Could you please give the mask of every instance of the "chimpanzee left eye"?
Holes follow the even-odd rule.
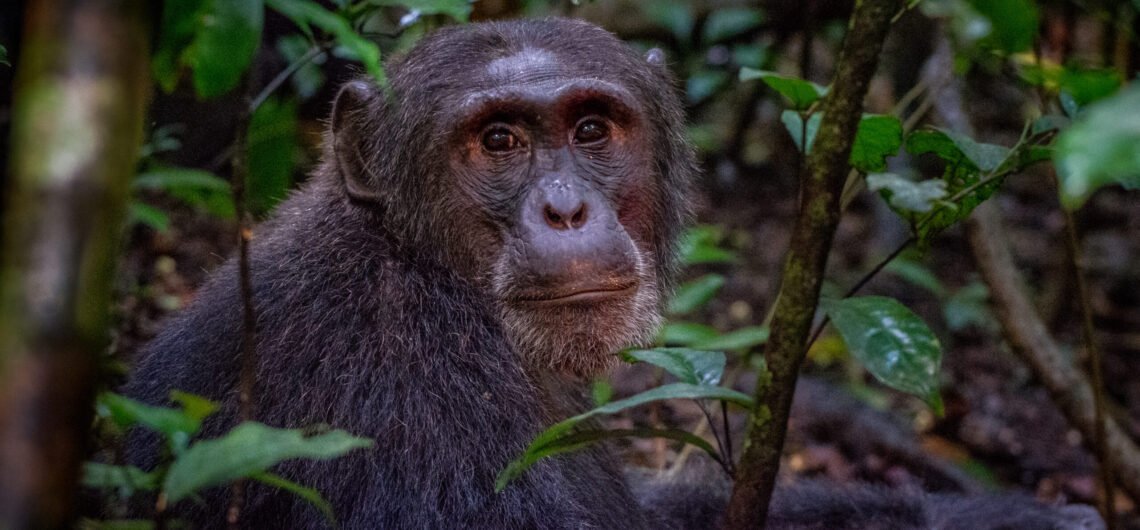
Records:
[[[599,142],[608,138],[610,132],[608,127],[601,119],[588,119],[579,123],[575,132],[574,138],[574,142],[578,144],[587,144]]]

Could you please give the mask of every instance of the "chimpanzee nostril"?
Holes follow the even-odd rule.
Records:
[[[572,210],[558,208],[551,204],[544,205],[544,217],[548,225],[557,230],[579,229],[587,222],[587,208],[585,203],[581,202]]]

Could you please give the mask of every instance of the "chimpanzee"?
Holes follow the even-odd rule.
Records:
[[[659,52],[642,57],[606,31],[584,22],[554,19],[477,24],[440,30],[388,65],[389,88],[353,80],[342,89],[334,105],[324,156],[311,181],[255,232],[251,256],[252,284],[257,315],[255,413],[260,421],[287,428],[325,423],[376,440],[376,446],[336,460],[289,462],[275,471],[323,492],[345,529],[429,528],[536,529],[714,527],[725,499],[723,487],[689,487],[678,501],[661,501],[670,488],[646,489],[642,508],[613,457],[601,448],[542,461],[499,494],[493,492],[494,477],[544,427],[582,409],[580,383],[607,370],[621,347],[647,342],[658,324],[662,293],[670,290],[677,236],[687,221],[696,164],[684,134],[682,105]],[[191,304],[142,352],[126,393],[149,402],[162,403],[173,388],[201,394],[224,404],[206,430],[217,435],[235,422],[242,322],[237,267],[232,260],[217,271]],[[242,520],[250,528],[320,528],[326,526],[319,512],[294,497],[251,484]],[[223,526],[228,493],[221,488],[179,515],[206,529]],[[840,496],[841,507],[814,515],[799,502],[777,501],[790,515],[777,523],[810,528],[851,512],[850,496]],[[924,508],[910,501],[902,511],[921,527]],[[138,456],[154,450],[139,437],[130,448]]]

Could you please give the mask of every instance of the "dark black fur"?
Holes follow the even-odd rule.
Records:
[[[256,416],[268,424],[290,428],[326,424],[377,440],[375,448],[332,461],[287,463],[274,471],[323,492],[346,529],[500,529],[715,527],[727,490],[723,484],[639,484],[638,496],[650,509],[640,507],[612,456],[600,449],[542,461],[499,495],[492,492],[494,477],[542,428],[580,409],[576,378],[525,359],[544,353],[520,351],[519,333],[580,334],[583,321],[605,336],[610,321],[630,316],[589,307],[575,317],[518,320],[549,329],[509,329],[493,290],[491,265],[506,243],[479,215],[481,205],[456,190],[449,113],[472,92],[496,87],[484,73],[488,64],[530,48],[554,54],[563,75],[617,82],[643,106],[648,157],[645,180],[631,201],[613,206],[625,228],[652,265],[648,284],[653,294],[667,292],[675,263],[672,250],[686,219],[695,164],[684,136],[682,107],[659,57],[647,62],[608,33],[582,22],[552,20],[472,25],[440,31],[388,66],[393,96],[356,91],[339,101],[325,155],[310,184],[283,204],[276,215],[255,232],[251,263],[257,318]],[[192,305],[140,354],[127,394],[160,405],[174,388],[220,400],[224,409],[206,425],[206,436],[219,435],[234,424],[242,321],[236,268],[232,260],[213,275]],[[776,499],[773,528],[924,528],[942,504],[921,505],[921,498],[868,490],[834,496],[812,490]],[[321,528],[327,526],[318,511],[296,497],[252,484],[243,519],[248,528]],[[202,528],[222,528],[228,491],[215,488],[202,504],[184,503],[174,513]],[[130,447],[133,462],[147,464],[156,452],[154,441],[137,435]],[[509,214],[521,198],[492,197]],[[641,327],[650,327],[658,309],[651,306]]]

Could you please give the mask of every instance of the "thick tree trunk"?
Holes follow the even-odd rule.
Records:
[[[95,366],[107,342],[111,284],[131,176],[134,172],[149,84],[147,0],[40,0],[29,4],[24,41],[19,59],[13,123],[12,160],[0,255],[0,529],[65,527],[72,516],[71,506],[91,418]]]
[[[849,169],[848,161],[854,137],[863,109],[863,101],[893,16],[902,9],[902,0],[864,0],[856,4],[840,54],[830,92],[822,104],[823,116],[802,184],[801,204],[785,264],[770,338],[765,350],[768,372],[760,375],[747,436],[726,518],[726,529],[742,530],[762,527],[774,485],[786,433],[787,421],[798,373],[806,352],[806,342],[817,304],[832,240],[840,218],[840,200]]]

